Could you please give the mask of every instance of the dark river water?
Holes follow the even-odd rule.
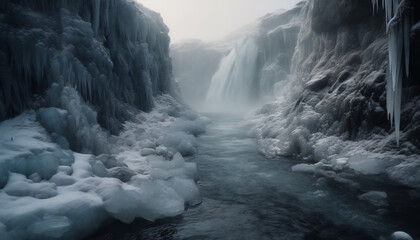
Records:
[[[248,137],[249,128],[240,117],[231,116],[209,115],[212,122],[207,128],[207,132],[198,138],[198,153],[186,160],[197,163],[199,174],[198,183],[202,197],[202,204],[189,208],[180,216],[155,222],[140,220],[128,225],[117,222],[113,222],[100,229],[88,239],[234,239],[335,239],[386,239],[395,231],[405,231],[411,234],[414,239],[420,239],[420,207],[418,191],[393,185],[383,175],[369,176],[352,176],[352,180],[358,183],[361,187],[353,188],[313,174],[294,172],[290,168],[299,160],[286,158],[268,159],[259,153],[254,139]],[[377,207],[367,202],[358,199],[359,195],[372,190],[386,191],[388,195],[388,207]]]

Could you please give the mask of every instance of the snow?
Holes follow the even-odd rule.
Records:
[[[3,187],[0,191],[0,233],[3,239],[72,239],[86,236],[97,228],[105,219],[114,218],[127,223],[132,222],[136,217],[153,221],[157,219],[179,215],[183,212],[186,206],[192,206],[201,203],[200,193],[195,182],[197,178],[197,168],[195,163],[187,162],[175,146],[165,146],[167,137],[187,144],[191,147],[190,151],[195,151],[195,136],[203,132],[208,121],[187,109],[168,94],[156,97],[155,109],[148,113],[139,113],[134,121],[124,123],[124,129],[119,136],[105,135],[109,153],[98,155],[77,153],[66,148],[54,141],[58,137],[65,137],[66,133],[61,125],[62,121],[53,121],[63,119],[69,115],[69,111],[59,108],[42,108],[37,111],[27,111],[14,118],[0,123],[0,130],[3,134],[0,138],[0,171],[8,174],[1,175]]]

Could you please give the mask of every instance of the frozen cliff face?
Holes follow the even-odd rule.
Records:
[[[387,111],[389,120],[395,127],[397,141],[397,145],[399,145],[400,136],[401,112],[402,99],[403,91],[403,87],[411,77],[410,75],[413,71],[411,68],[411,51],[412,39],[413,25],[420,19],[417,12],[420,10],[420,4],[418,1],[406,0],[400,0],[382,1],[382,5],[378,0],[372,0],[373,9],[379,10],[381,4],[384,10],[386,15],[385,19],[387,24],[387,32],[389,35],[388,53],[389,57],[389,65],[387,87]]]
[[[420,186],[419,135],[418,131],[420,123],[418,118],[419,102],[418,83],[404,85],[402,102],[401,121],[402,130],[400,147],[398,149],[394,131],[387,119],[387,100],[388,38],[386,31],[385,14],[381,10],[373,15],[371,2],[362,0],[343,0],[337,1],[311,0],[306,2],[301,14],[302,22],[294,55],[292,60],[291,75],[282,87],[277,89],[280,96],[276,101],[261,108],[257,113],[257,126],[256,133],[262,152],[270,156],[283,155],[299,155],[305,160],[318,162],[310,170],[345,183],[340,172],[350,170],[359,173],[368,174],[387,173],[394,179],[406,184]],[[412,46],[417,45],[414,27],[411,36]],[[412,47],[409,53],[414,54],[418,51],[418,47]],[[418,68],[411,71],[413,75],[418,76]]]
[[[131,111],[135,108],[150,110],[153,104],[153,96],[159,93],[171,91],[171,65],[168,53],[169,43],[168,30],[159,15],[145,8],[134,1],[126,0],[122,1],[112,0],[66,1],[2,1],[0,5],[0,120],[15,116],[25,109],[39,105],[58,107],[65,103],[59,100],[63,87],[68,86],[75,88],[84,101],[89,102],[98,112],[98,120],[101,126],[116,134],[122,127],[121,122],[130,119]],[[45,98],[45,90],[53,87]],[[38,101],[37,95],[41,96],[43,101]]]
[[[185,161],[183,157],[196,151],[195,137],[205,130],[206,120],[187,109],[167,93],[172,93],[168,30],[159,15],[130,0],[100,0],[42,1],[0,1],[0,229],[0,239],[80,239],[87,236],[106,220],[115,219],[128,223],[139,217],[151,221],[181,214],[186,206],[198,204],[201,200],[196,183],[196,165]]]
[[[281,87],[288,78],[291,72],[291,59],[294,53],[297,41],[298,34],[300,30],[300,14],[303,4],[301,3],[292,9],[287,11],[278,11],[261,18],[257,38],[257,44],[262,54],[259,63],[258,75],[257,77],[259,93],[259,101],[263,103],[268,100],[272,100],[276,93],[276,89]]]

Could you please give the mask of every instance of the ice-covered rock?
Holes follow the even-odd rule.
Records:
[[[110,153],[96,156],[89,154],[82,154],[63,148],[50,137],[53,127],[47,130],[37,120],[40,116],[33,111],[22,114],[17,117],[0,123],[0,129],[4,135],[0,136],[0,171],[8,173],[2,176],[2,185],[0,191],[0,207],[0,217],[0,237],[8,239],[72,239],[84,237],[93,231],[107,218],[115,218],[128,223],[137,218],[143,218],[152,221],[157,219],[181,214],[187,205],[196,205],[202,201],[195,181],[197,177],[197,164],[185,161],[180,153],[170,153],[171,146],[165,146],[161,136],[169,137],[173,135],[180,142],[184,141],[194,144],[196,131],[188,131],[207,121],[181,105],[169,95],[156,97],[156,107],[152,112],[139,114],[136,118],[144,121],[126,122],[124,129],[119,136],[108,136],[107,140]],[[156,149],[150,148],[148,156],[142,156],[144,149],[137,147],[147,142],[150,147],[153,142]],[[170,117],[169,113],[171,108],[177,108],[179,117]],[[49,109],[51,114],[57,113],[56,109]],[[124,144],[128,139],[132,140],[133,144]],[[13,135],[13,142],[9,137]]]
[[[195,181],[196,166],[192,163],[185,162],[179,153],[174,161],[169,161],[178,150],[187,153],[195,152],[195,136],[205,130],[205,120],[165,93],[176,95],[172,81],[168,29],[163,23],[160,15],[145,8],[134,0],[78,0],[72,1],[59,0],[55,1],[1,1],[0,6],[0,121],[0,239],[79,239],[87,236],[109,218],[115,218],[128,223],[137,218],[143,218],[151,221],[181,214],[186,205],[199,203],[200,196]],[[152,177],[151,170],[167,172],[166,177]],[[148,157],[160,158],[161,163],[158,167],[150,163]],[[146,156],[142,156],[141,149],[149,148]]]
[[[143,156],[147,156],[156,154],[156,151],[154,149],[150,148],[145,148],[141,150],[141,155]]]
[[[400,148],[395,138],[398,129],[390,127],[387,121],[387,103],[390,95],[386,86],[393,86],[387,75],[389,62],[388,51],[388,43],[384,12],[377,10],[375,2],[375,14],[372,14],[371,2],[360,0],[341,0],[337,1],[311,0],[300,4],[295,16],[301,23],[296,45],[291,62],[291,71],[286,80],[278,83],[275,89],[278,98],[255,112],[256,127],[254,132],[261,150],[265,154],[272,157],[279,155],[288,156],[294,155],[309,160],[322,163],[322,171],[314,165],[296,165],[293,169],[313,172],[332,171],[338,174],[349,171],[360,174],[375,174],[386,173],[396,181],[413,186],[418,188],[419,131],[420,119],[416,113],[419,109],[419,98],[418,83],[414,81],[403,90],[412,97],[406,98],[401,113],[402,130],[400,136]],[[417,61],[420,50],[418,43],[420,34],[411,34],[410,60]],[[420,72],[414,68],[410,68],[410,78],[417,79]],[[403,55],[391,59],[401,59],[401,76],[405,69]],[[264,64],[281,65],[285,63],[268,61]],[[418,1],[413,1],[413,9],[420,9]],[[418,23],[420,16],[413,14],[413,21]],[[289,22],[285,21],[274,23],[279,27]],[[400,52],[405,52],[406,48],[402,47]],[[392,14],[388,9],[386,15]]]
[[[394,232],[391,236],[391,239],[394,240],[413,240],[413,239],[410,235],[406,233],[401,231],[396,231],[398,232]]]
[[[3,1],[0,7],[1,18],[0,51],[1,80],[0,87],[0,119],[16,116],[26,108],[42,105],[46,107],[57,107],[66,103],[60,103],[61,90],[66,86],[73,86],[84,101],[88,102],[98,109],[98,121],[101,126],[115,133],[122,129],[122,122],[129,119],[132,111],[136,108],[149,111],[153,105],[153,97],[159,93],[172,91],[168,28],[164,25],[160,15],[145,8],[134,0],[116,1],[112,0],[100,1],[94,0],[84,1],[78,0],[69,2],[60,0],[52,2]],[[47,89],[48,93],[44,99],[33,104],[36,94],[43,94]],[[54,117],[54,112],[43,112],[45,121],[46,116]]]
[[[388,197],[386,193],[387,192],[375,191],[371,191],[366,193],[365,193],[358,196],[359,199],[364,201],[368,201],[371,204],[380,207],[384,207],[388,206],[387,197]]]

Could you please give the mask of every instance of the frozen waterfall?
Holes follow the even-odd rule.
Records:
[[[234,109],[238,110],[238,107],[242,107],[255,103],[259,95],[258,72],[258,67],[259,51],[255,41],[253,38],[247,38],[239,42],[221,61],[217,72],[213,75],[208,93],[205,101],[205,105],[207,109],[212,111],[217,110],[223,110]]]

